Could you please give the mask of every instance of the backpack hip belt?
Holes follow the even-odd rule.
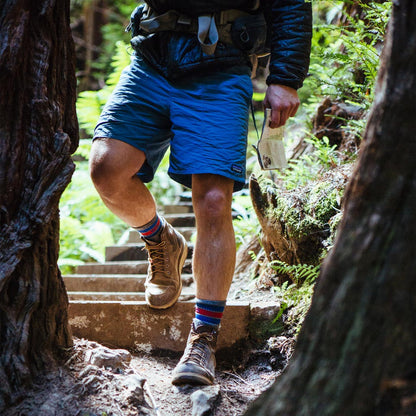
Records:
[[[266,33],[266,24],[262,13],[252,14],[238,10],[232,9],[196,17],[191,17],[180,13],[174,10],[169,11],[160,15],[156,15],[149,7],[145,6],[141,14],[138,33],[149,34],[164,31],[173,31],[191,33],[196,34],[202,50],[206,55],[213,55],[218,43],[233,44],[250,53],[250,51],[244,46],[248,41],[253,45],[253,39],[250,39],[250,29],[255,27],[258,33],[253,32],[252,37],[258,37],[259,32],[263,33],[259,36],[263,39],[261,42],[265,43]],[[241,22],[238,25],[238,33],[234,33],[235,22]],[[258,40],[254,41],[258,49]]]

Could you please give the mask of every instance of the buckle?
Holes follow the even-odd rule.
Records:
[[[180,15],[178,18],[176,23],[180,25],[190,26],[192,23],[192,19],[189,17],[184,15]]]

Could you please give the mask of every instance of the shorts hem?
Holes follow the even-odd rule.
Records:
[[[233,175],[228,172],[221,172],[215,171],[217,172],[207,171],[199,171],[176,173],[177,172],[168,171],[168,173],[171,178],[172,179],[180,184],[189,188],[192,188],[192,174],[212,174],[222,176],[234,180],[233,192],[237,192],[243,189],[246,184],[246,180],[240,177]]]

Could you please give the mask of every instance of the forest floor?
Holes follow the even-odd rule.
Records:
[[[260,343],[247,342],[232,351],[217,354],[217,367],[215,384],[211,386],[188,386],[176,387],[171,384],[171,373],[180,358],[180,354],[166,351],[139,352],[120,350],[112,350],[94,342],[82,339],[74,339],[74,347],[64,353],[63,365],[48,370],[47,374],[38,380],[33,390],[29,391],[18,405],[7,410],[4,416],[131,416],[135,415],[168,416],[200,416],[205,415],[224,416],[243,415],[248,406],[264,391],[271,386],[286,365],[292,350],[293,340],[282,335],[265,339]],[[262,288],[252,291],[240,290],[248,285],[243,279],[238,279],[234,282],[232,296],[237,295],[245,300],[272,300],[274,296],[271,290]],[[98,351],[104,361],[100,362],[91,358]]]

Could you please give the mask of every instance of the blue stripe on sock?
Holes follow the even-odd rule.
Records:
[[[206,300],[196,299],[196,306],[213,312],[223,312],[225,308],[226,302],[227,301],[218,301]]]
[[[149,239],[159,233],[159,232],[163,225],[163,221],[156,213],[155,219],[144,227],[136,227],[136,228],[140,234],[144,237]]]
[[[204,323],[210,325],[214,325],[216,326],[220,324],[221,320],[221,319],[214,318],[208,317],[203,315],[195,314],[195,318]]]
[[[138,227],[138,229],[141,233],[145,233],[152,229],[159,221],[159,217],[157,215],[154,220],[148,226],[144,228],[145,227]]]
[[[196,303],[195,307],[199,309],[204,309],[211,312],[221,313],[222,314],[225,308],[226,301],[205,300],[200,299],[196,299]],[[205,324],[213,326],[219,326],[221,322],[221,318],[217,318],[203,315],[195,311],[195,319],[196,319]]]

